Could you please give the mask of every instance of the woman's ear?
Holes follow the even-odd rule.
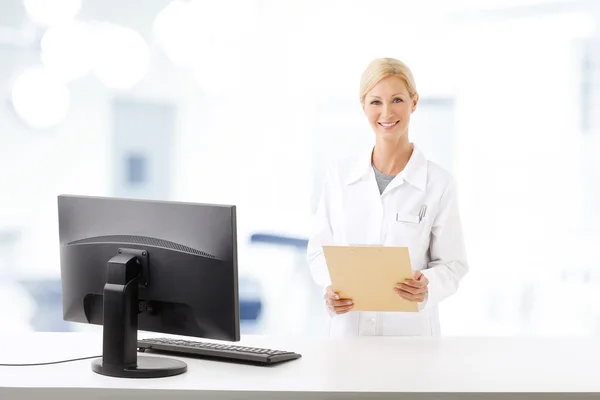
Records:
[[[414,97],[410,100],[412,101],[411,113],[415,111],[416,110],[419,98],[419,95],[416,93]]]

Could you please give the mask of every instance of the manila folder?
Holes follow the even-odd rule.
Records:
[[[418,312],[418,303],[402,299],[394,290],[395,286],[408,278],[412,278],[412,271],[409,254],[407,247],[385,246],[323,246],[324,255],[331,279],[333,290],[339,294],[341,298],[347,298],[352,299],[354,306],[353,311],[379,311]]]

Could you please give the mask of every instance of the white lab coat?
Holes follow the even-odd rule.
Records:
[[[366,312],[352,311],[338,316],[329,310],[329,336],[393,335],[398,336],[440,336],[438,304],[444,299],[456,292],[460,281],[468,271],[468,267],[457,201],[455,182],[451,175],[441,167],[425,158],[422,152],[415,146],[411,158],[403,171],[393,179],[380,196],[371,162],[372,147],[359,156],[344,158],[328,170],[307,251],[310,270],[314,281],[324,289],[331,283],[322,249],[322,245],[373,245],[408,246],[412,268],[421,270],[429,281],[427,298],[419,306],[419,312]],[[427,206],[426,215],[419,224],[418,215],[423,205]]]

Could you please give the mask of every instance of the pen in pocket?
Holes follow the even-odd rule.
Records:
[[[427,205],[423,205],[419,213],[419,222],[421,222],[424,217],[425,217],[427,209]]]

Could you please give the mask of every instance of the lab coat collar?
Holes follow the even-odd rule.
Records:
[[[427,160],[422,152],[418,149],[416,145],[413,145],[413,152],[406,166],[393,181],[399,181],[403,180],[423,191],[426,189],[427,169]],[[348,185],[368,177],[372,172],[372,153],[374,148],[370,146],[369,150],[360,155],[356,163],[349,174],[345,182]]]

